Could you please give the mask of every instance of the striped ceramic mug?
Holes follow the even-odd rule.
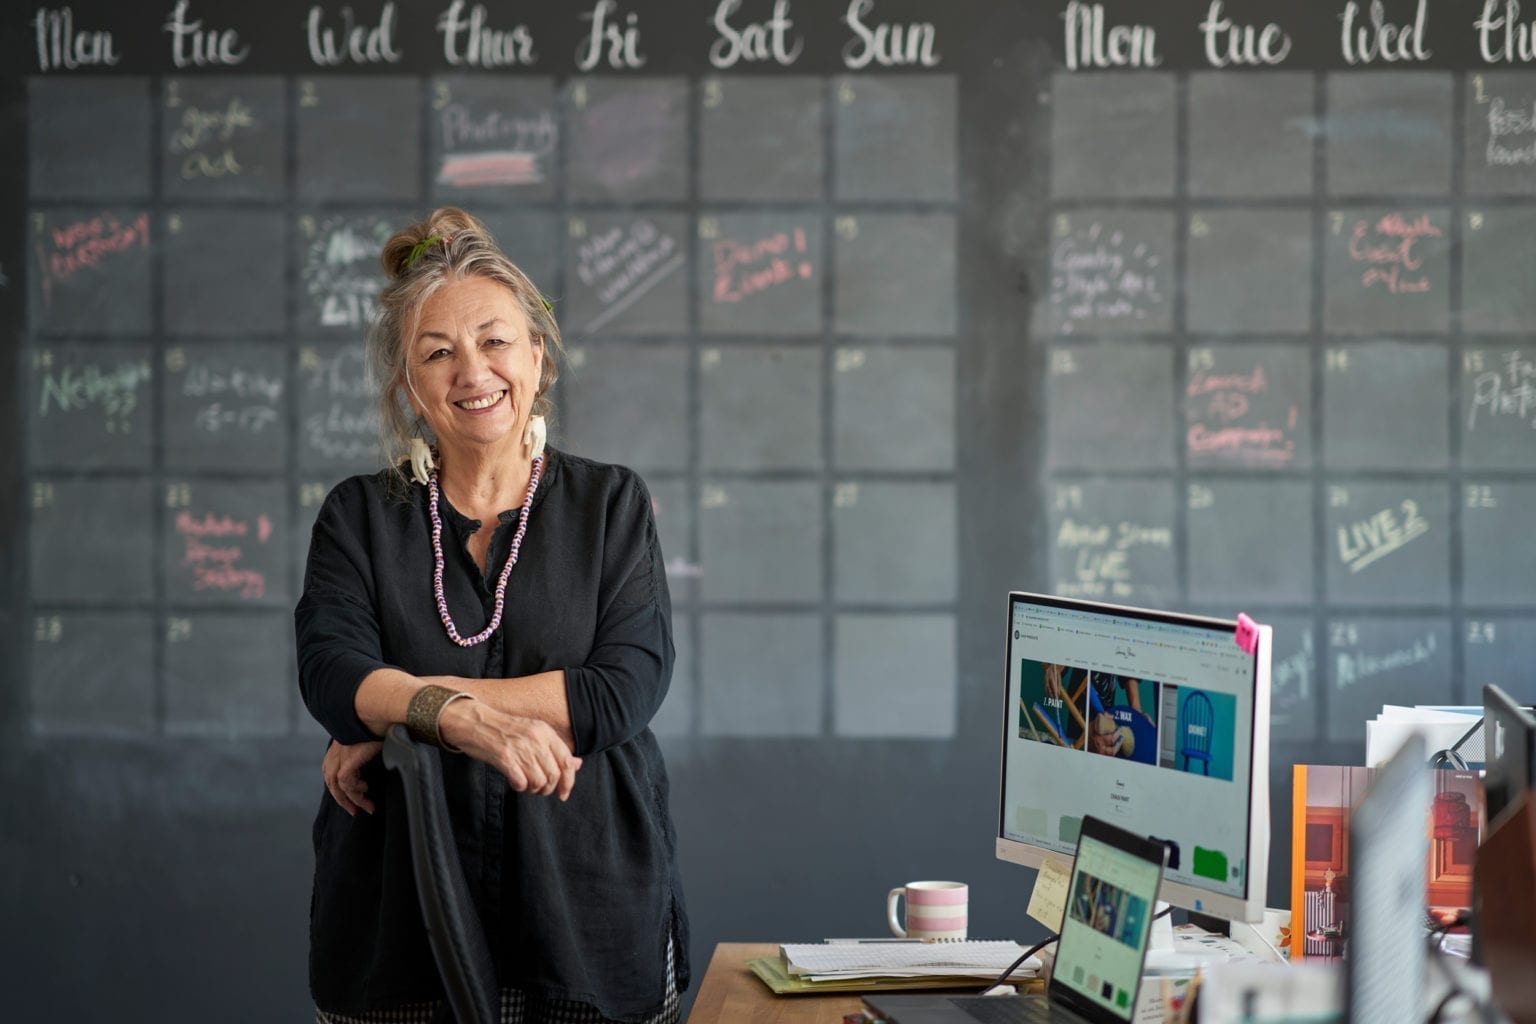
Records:
[[[894,935],[904,938],[963,939],[967,935],[968,912],[968,886],[964,883],[945,881],[915,881],[889,891],[887,905],[888,923]],[[897,902],[905,896],[905,930],[897,922]]]

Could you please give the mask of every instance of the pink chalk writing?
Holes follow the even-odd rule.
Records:
[[[239,565],[245,550],[240,542],[252,537],[259,544],[265,544],[272,538],[273,524],[264,513],[253,520],[209,512],[198,515],[184,509],[176,515],[174,524],[176,532],[183,538],[184,549],[181,565],[192,572],[192,590],[232,593],[242,599],[258,600],[265,596],[265,573]]]
[[[1421,214],[1411,220],[1401,213],[1389,213],[1373,223],[1364,219],[1355,221],[1348,244],[1348,252],[1352,261],[1366,265],[1361,275],[1361,286],[1369,288],[1380,284],[1389,294],[1407,294],[1428,292],[1432,288],[1427,274],[1421,273],[1424,258],[1413,248],[1421,239],[1443,237],[1443,231],[1431,222],[1428,214]]]
[[[138,213],[125,222],[110,214],[60,225],[38,234],[36,242],[38,263],[43,272],[42,279],[45,300],[51,304],[53,285],[71,278],[82,270],[100,268],[112,257],[136,249],[148,249],[150,242],[149,213]]]
[[[1197,423],[1189,428],[1186,439],[1189,452],[1195,456],[1229,455],[1238,456],[1246,462],[1284,464],[1294,460],[1295,442],[1287,438],[1284,430],[1262,426],[1250,428],[1213,428]]]
[[[797,227],[791,231],[775,233],[767,237],[745,242],[722,238],[713,245],[714,267],[713,297],[716,302],[733,303],[751,295],[763,292],[796,280],[809,280],[815,271],[806,256],[807,244],[804,229]]]
[[[1216,374],[1201,370],[1194,373],[1187,388],[1187,393],[1192,396],[1222,391],[1234,391],[1246,394],[1258,394],[1268,390],[1268,383],[1263,366],[1255,366],[1251,373],[1241,374]]]
[[[1192,461],[1237,463],[1258,466],[1286,465],[1296,458],[1294,434],[1298,425],[1298,410],[1294,404],[1284,403],[1283,396],[1271,396],[1270,377],[1263,365],[1255,364],[1244,372],[1217,372],[1210,362],[1191,373],[1186,389],[1185,410],[1189,425],[1186,432],[1186,450]],[[1279,425],[1272,425],[1270,417],[1279,412]]]

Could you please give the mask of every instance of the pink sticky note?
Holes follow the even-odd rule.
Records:
[[[1239,613],[1237,617],[1237,626],[1235,634],[1235,642],[1237,646],[1249,655],[1255,654],[1258,640],[1258,626],[1253,619],[1243,613]]]

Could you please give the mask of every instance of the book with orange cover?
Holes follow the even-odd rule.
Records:
[[[1291,878],[1292,959],[1342,957],[1348,937],[1350,881],[1348,876],[1350,811],[1367,792],[1376,769],[1354,766],[1327,766],[1294,764]],[[1454,920],[1461,911],[1471,908],[1473,863],[1484,829],[1482,795],[1478,773],[1425,768],[1434,775],[1431,804],[1423,811],[1431,848],[1425,885],[1425,921],[1437,926]]]

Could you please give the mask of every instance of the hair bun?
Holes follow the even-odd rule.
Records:
[[[387,278],[393,280],[404,277],[416,260],[428,256],[436,247],[441,255],[448,245],[462,236],[473,235],[480,241],[494,243],[484,225],[471,214],[457,207],[444,207],[436,209],[426,218],[398,232],[385,243],[380,258],[382,268]]]

